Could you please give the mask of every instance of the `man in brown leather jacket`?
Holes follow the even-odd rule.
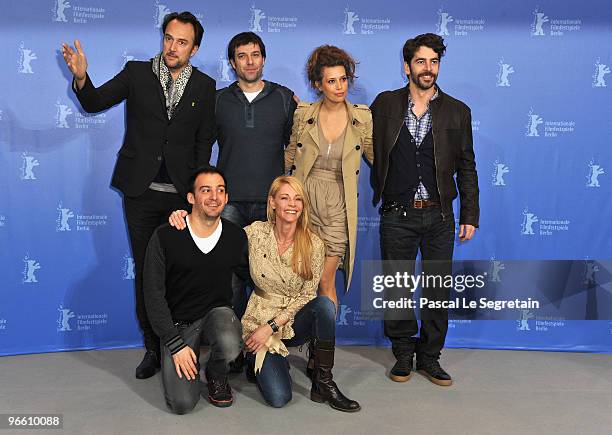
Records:
[[[463,242],[471,239],[479,222],[478,183],[472,140],[471,115],[469,107],[462,102],[444,93],[436,84],[441,59],[446,49],[443,39],[438,35],[427,33],[406,41],[403,50],[404,68],[410,82],[406,88],[379,93],[371,107],[373,122],[374,162],[372,172],[375,206],[382,199],[381,216],[381,247],[386,273],[401,266],[396,261],[409,261],[412,269],[419,250],[423,261],[423,271],[429,275],[450,275],[455,235],[455,220],[451,203],[460,194],[459,239]],[[413,357],[416,352],[417,362],[416,369],[437,385],[447,386],[452,384],[452,379],[440,366],[439,359],[448,328],[448,312],[445,308],[421,309],[421,330],[411,309],[385,313],[384,329],[392,344],[392,349],[397,361],[390,373],[391,379],[400,382],[409,380],[413,368]],[[431,286],[422,288],[422,297],[438,301],[449,298],[449,288]],[[396,291],[386,293],[387,300],[399,295]]]

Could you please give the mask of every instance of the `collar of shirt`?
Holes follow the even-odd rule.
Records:
[[[425,113],[428,113],[430,109],[429,108],[429,103],[439,97],[439,92],[437,87],[436,85],[435,90],[436,90],[434,94],[429,100],[427,105],[427,109]],[[410,92],[408,92],[408,104],[409,112],[413,113],[412,112],[412,110],[415,104],[412,99],[411,96]]]

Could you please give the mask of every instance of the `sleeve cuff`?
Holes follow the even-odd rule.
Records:
[[[166,345],[169,349],[171,354],[173,355],[175,354],[187,346],[182,337],[179,333],[177,335],[173,337],[169,340],[166,343]]]

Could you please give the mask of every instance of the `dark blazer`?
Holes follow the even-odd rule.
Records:
[[[436,99],[430,102],[436,171],[436,177],[441,203],[442,213],[447,216],[452,215],[452,201],[460,194],[460,224],[479,225],[479,191],[472,137],[471,114],[469,107],[462,102],[446,94],[438,88],[439,93]],[[371,176],[374,189],[374,206],[381,200],[389,167],[389,156],[396,143],[408,109],[408,86],[400,89],[380,93],[372,104],[374,161]]]
[[[163,90],[157,77],[152,70],[152,62],[130,61],[120,73],[98,88],[94,87],[88,75],[83,89],[75,91],[84,110],[90,113],[100,112],[126,99],[126,130],[123,144],[119,152],[111,184],[128,196],[135,197],[144,193],[159,171],[164,159],[170,178],[182,197],[186,197],[188,180],[194,169],[200,165],[209,163],[214,136],[215,81],[207,75],[194,68],[181,99],[171,120],[168,120]]]

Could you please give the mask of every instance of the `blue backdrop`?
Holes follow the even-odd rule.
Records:
[[[4,0],[0,20],[2,68],[0,80],[0,355],[74,349],[139,346],[141,342],[134,311],[133,268],[119,193],[108,186],[125,128],[123,104],[95,116],[83,113],[69,88],[70,77],[59,52],[60,43],[80,38],[89,61],[89,72],[96,85],[114,76],[129,59],[147,60],[160,50],[160,21],[166,12],[190,10],[200,18],[205,28],[204,42],[193,63],[226,87],[234,79],[226,58],[226,45],[233,34],[250,29],[259,33],[268,47],[264,78],[284,84],[306,101],[314,98],[305,81],[304,66],[308,53],[319,44],[332,43],[349,50],[360,63],[351,102],[369,104],[380,91],[405,86],[400,51],[405,40],[419,33],[435,32],[444,36],[449,47],[440,69],[439,86],[472,107],[474,138],[481,192],[481,228],[472,242],[456,246],[455,258],[498,261],[539,259],[607,259],[611,257],[612,130],[612,7],[605,0],[547,0],[494,3],[483,0],[440,2],[310,0],[307,4],[266,0],[209,2],[190,0],[151,0],[132,2],[113,0]],[[498,321],[451,321],[447,346],[567,350],[612,351],[612,322],[607,319],[582,321],[517,314],[516,320]],[[342,298],[338,321],[339,342],[357,344],[385,344],[380,321],[365,321],[360,312],[360,261],[379,258],[378,213],[371,205],[370,175],[364,163],[360,182],[359,227],[357,269],[350,294]],[[590,269],[591,278],[605,272],[596,266]]]

